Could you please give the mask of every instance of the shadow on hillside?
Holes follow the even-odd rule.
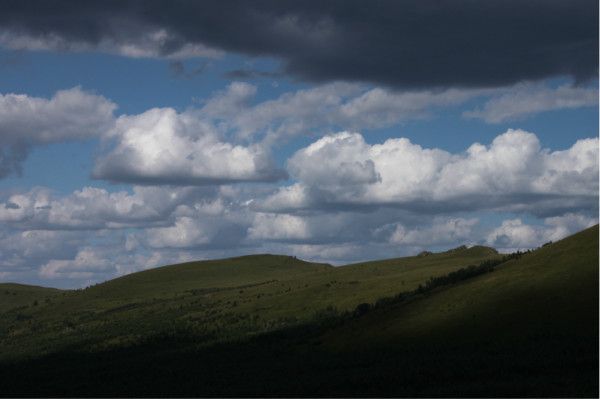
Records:
[[[598,392],[598,339],[576,339],[551,333],[499,342],[484,338],[475,342],[428,342],[415,337],[392,346],[383,346],[367,342],[363,347],[337,352],[323,344],[321,338],[324,333],[334,333],[339,328],[351,328],[354,319],[325,319],[320,322],[264,334],[243,342],[236,342],[198,349],[196,338],[184,336],[156,336],[139,345],[97,353],[83,353],[75,350],[0,367],[0,392],[6,396],[376,396],[595,396]]]

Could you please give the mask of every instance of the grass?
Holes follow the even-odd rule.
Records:
[[[50,303],[2,312],[0,392],[11,395],[264,396],[598,396],[598,225],[582,232],[495,267],[493,271],[409,297],[406,301],[388,301],[358,316],[343,315],[359,304],[411,291],[431,277],[445,275],[460,268],[500,256],[490,248],[478,247],[425,256],[363,263],[336,268],[299,261],[295,258],[265,255],[171,266],[129,275],[82,291],[59,292]],[[16,320],[16,313],[32,317]]]

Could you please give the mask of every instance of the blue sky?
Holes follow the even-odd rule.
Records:
[[[98,30],[95,41],[67,30],[49,15],[46,32],[25,17],[0,29],[0,280],[64,287],[83,286],[127,273],[174,262],[266,252],[281,253],[338,264],[476,244],[493,246],[503,251],[534,247],[598,223],[598,98],[597,59],[562,60],[561,54],[539,66],[526,66],[527,60],[514,59],[515,71],[491,71],[476,76],[465,67],[465,74],[450,70],[459,61],[446,54],[435,77],[424,73],[430,66],[387,68],[398,43],[427,41],[422,32],[364,51],[375,58],[370,61],[352,59],[358,66],[349,66],[344,54],[360,54],[360,42],[345,43],[339,34],[354,21],[335,15],[324,18],[332,24],[323,31],[317,10],[283,9],[268,15],[278,23],[307,19],[305,24],[285,28],[281,34],[300,47],[326,46],[330,36],[336,38],[332,59],[308,58],[268,39],[260,51],[235,39],[235,30],[221,32],[227,39],[214,39],[211,31],[177,31],[177,18],[160,27],[118,10],[105,9],[107,21],[133,19],[143,27],[139,37],[111,22],[109,31]],[[504,65],[491,49],[488,59],[459,50],[465,61]],[[538,46],[537,35],[524,33],[523,45]],[[548,39],[548,43],[573,40],[565,30],[564,37]],[[578,9],[564,11],[578,21]],[[262,38],[259,26],[247,33]],[[163,37],[176,42],[165,50]],[[295,36],[294,29],[306,29],[305,35]],[[311,35],[325,35],[315,45]]]

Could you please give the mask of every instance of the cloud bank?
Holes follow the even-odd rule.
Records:
[[[463,154],[453,154],[437,148],[427,149],[415,144],[404,138],[390,139],[381,144],[369,145],[359,133],[343,132],[326,136],[298,151],[288,161],[288,170],[297,183],[283,188],[257,205],[259,209],[286,212],[295,210],[340,207],[394,206],[426,213],[434,213],[463,210],[490,209],[506,210],[527,209],[534,213],[562,211],[565,206],[597,208],[598,182],[598,138],[579,140],[568,150],[550,152],[542,148],[535,134],[511,129],[495,138],[489,146],[474,142]]]
[[[284,73],[313,82],[340,81],[360,81],[399,88],[462,87],[506,86],[523,80],[537,80],[559,75],[570,75],[580,81],[596,76],[598,71],[598,2],[593,0],[552,1],[538,0],[525,2],[512,0],[438,2],[433,0],[379,1],[376,6],[360,1],[330,0],[313,3],[273,0],[252,1],[173,1],[166,8],[163,1],[56,1],[49,2],[24,1],[3,3],[0,7],[0,45],[14,49],[84,51],[95,50],[135,57],[187,58],[200,56],[219,57],[223,51],[278,58]]]
[[[19,173],[31,147],[99,137],[104,144],[95,163],[93,177],[110,181],[140,184],[202,185],[238,182],[271,182],[286,178],[286,173],[273,162],[271,152],[287,141],[299,136],[317,136],[337,130],[366,130],[390,127],[410,121],[433,117],[434,110],[457,107],[473,99],[489,98],[483,108],[463,113],[468,118],[481,118],[490,123],[524,117],[542,111],[593,106],[597,104],[598,89],[565,85],[555,88],[544,85],[519,84],[506,89],[462,89],[397,91],[355,84],[335,83],[283,93],[277,98],[256,102],[258,86],[242,82],[233,82],[224,89],[216,91],[206,98],[200,106],[179,112],[172,108],[152,108],[138,114],[115,116],[116,104],[102,96],[85,91],[79,87],[58,91],[49,99],[20,94],[0,94],[0,178]]]

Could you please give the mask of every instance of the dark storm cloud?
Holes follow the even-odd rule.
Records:
[[[570,75],[580,81],[596,76],[598,68],[598,4],[596,0],[530,0],[481,1],[477,0],[437,1],[425,0],[399,1],[348,1],[336,0],[313,2],[271,0],[263,1],[112,1],[93,2],[79,1],[5,1],[0,4],[0,27],[12,35],[27,35],[31,38],[52,38],[56,46],[70,49],[69,43],[97,46],[103,43],[135,43],[163,28],[169,34],[156,43],[157,55],[173,56],[187,44],[203,44],[210,47],[255,56],[271,56],[282,61],[282,71],[308,81],[326,81],[337,80],[364,81],[398,87],[473,86],[495,86],[559,75]]]

